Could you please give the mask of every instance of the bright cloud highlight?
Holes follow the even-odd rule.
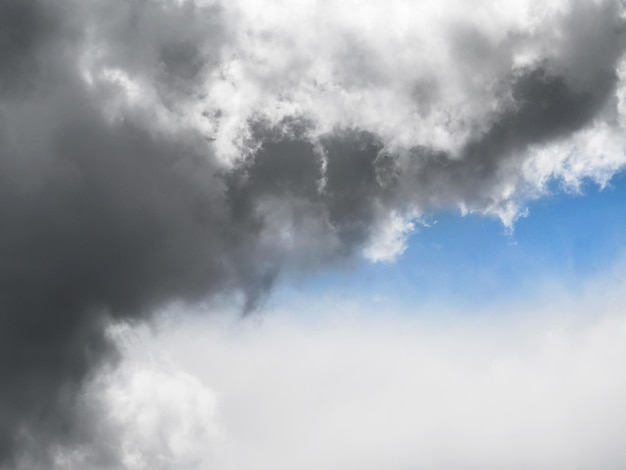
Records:
[[[615,281],[609,294],[596,285],[584,295],[570,296],[552,304],[501,307],[504,311],[441,319],[356,310],[345,305],[308,306],[308,314],[273,313],[259,322],[195,318],[172,328],[172,322],[158,334],[124,335],[128,363],[104,380],[103,405],[113,420],[110,432],[119,437],[122,457],[136,453],[149,456],[152,468],[175,469],[181,466],[164,462],[194,462],[189,468],[221,470],[270,469],[408,469],[412,468],[455,469],[521,469],[622,468],[626,461],[622,438],[626,429],[626,373],[622,367],[626,354],[626,318],[621,308],[624,297]],[[131,470],[147,468],[141,461],[126,460],[124,468]]]

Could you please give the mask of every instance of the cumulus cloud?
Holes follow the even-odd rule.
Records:
[[[447,207],[496,216],[511,226],[529,199],[542,196],[555,181],[573,190],[588,177],[604,185],[624,164],[624,48],[623,7],[617,0],[533,2],[479,2],[471,7],[460,1],[327,1],[105,0],[0,0],[0,256],[0,465],[13,466],[21,453],[45,462],[50,449],[84,435],[90,424],[76,416],[75,396],[97,368],[117,358],[116,348],[104,332],[111,321],[140,321],[168,302],[235,299],[244,311],[254,311],[279,276],[316,269],[362,252],[372,260],[389,260],[403,251],[405,237],[422,214]]]

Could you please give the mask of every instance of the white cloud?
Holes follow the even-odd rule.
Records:
[[[363,253],[366,258],[374,262],[391,262],[401,255],[406,250],[408,237],[412,234],[415,229],[415,224],[409,216],[403,216],[394,211],[386,215],[385,220],[379,224],[368,246],[366,246]]]
[[[510,2],[504,9],[499,2],[481,2],[477,5],[458,1],[424,1],[393,0],[384,3],[373,1],[302,0],[297,2],[260,2],[252,0],[238,0],[224,5],[228,21],[237,34],[221,68],[206,81],[211,105],[221,111],[221,129],[218,133],[218,145],[225,151],[249,118],[259,114],[276,123],[286,116],[303,115],[315,121],[320,133],[327,132],[337,126],[352,126],[368,130],[381,136],[391,147],[421,145],[456,151],[478,124],[486,126],[494,112],[501,105],[492,84],[510,71],[510,57],[491,55],[482,63],[476,64],[460,55],[454,44],[454,27],[476,28],[495,45],[509,34],[536,29],[538,37],[555,16],[537,14],[538,3],[533,1]],[[530,42],[523,51],[534,50],[541,46]],[[236,158],[238,151],[232,148],[235,153],[224,157]]]
[[[214,434],[215,396],[194,377],[181,371],[168,372],[147,368],[145,364],[140,368],[131,366],[121,370],[113,383],[106,391],[106,400],[111,409],[111,421],[125,431],[120,443],[122,464],[127,468],[147,470],[178,468],[192,469],[203,463],[198,457],[207,453],[207,446]]]
[[[259,322],[197,319],[175,326],[168,324],[160,334],[129,342],[127,363],[104,395],[122,442],[123,469],[159,468],[190,468],[224,470],[270,469],[274,470],[416,468],[451,469],[518,469],[624,468],[626,458],[622,437],[626,431],[626,368],[626,319],[622,308],[624,297],[618,281],[601,282],[581,294],[547,304],[539,302],[481,314],[466,312],[462,315],[425,317],[353,310],[342,300],[333,305],[310,304],[297,314],[274,312]]]

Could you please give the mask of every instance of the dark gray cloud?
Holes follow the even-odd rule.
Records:
[[[525,70],[516,77],[511,79],[510,90],[515,106],[498,114],[493,123],[485,132],[468,142],[463,148],[459,157],[425,148],[411,149],[411,156],[416,166],[411,172],[405,172],[406,177],[413,174],[415,179],[405,181],[408,186],[418,185],[416,190],[409,187],[405,190],[414,194],[421,205],[435,207],[455,206],[459,201],[476,208],[488,206],[494,196],[492,190],[499,182],[508,181],[516,185],[522,184],[520,166],[525,162],[524,153],[530,145],[537,145],[565,136],[582,128],[592,120],[614,94],[616,80],[614,75],[606,74],[596,88],[590,88],[584,91],[573,91],[561,76],[550,75],[543,67]]]
[[[10,465],[23,444],[28,453],[76,435],[73,404],[81,384],[97,366],[116,355],[104,332],[110,318],[133,320],[168,301],[178,298],[188,300],[237,289],[254,297],[266,283],[262,260],[253,262],[255,230],[233,218],[226,200],[225,186],[202,139],[193,135],[164,136],[141,123],[123,119],[110,122],[100,111],[110,91],[90,88],[81,79],[73,54],[79,51],[68,43],[77,37],[87,40],[87,33],[76,29],[70,2],[2,1],[1,36],[2,89],[0,112],[0,217],[3,222],[0,237],[0,462]],[[169,84],[189,79],[198,57],[174,40],[158,45],[160,53],[150,62]],[[165,21],[171,13],[167,8],[155,17]]]
[[[18,2],[3,1],[0,5],[0,56],[2,60],[0,67],[0,76],[2,80],[3,92],[10,91],[24,81],[28,82],[38,70],[34,56],[45,41],[53,37],[55,24],[58,20],[53,12],[43,8],[36,2],[32,1]]]
[[[256,309],[281,272],[307,271],[345,260],[369,243],[390,212],[465,206],[481,212],[502,201],[497,191],[503,183],[524,188],[520,168],[528,158],[527,149],[565,138],[600,119],[616,119],[618,66],[624,47],[617,2],[573,3],[572,9],[555,18],[552,29],[537,35],[516,33],[497,45],[479,31],[456,28],[450,54],[459,56],[459,70],[482,70],[495,104],[493,112],[474,126],[457,153],[428,144],[397,148],[382,131],[339,119],[323,133],[316,119],[297,109],[284,119],[269,119],[261,109],[241,107],[244,123],[238,160],[225,159],[204,124],[223,137],[233,111],[217,109],[206,80],[217,80],[221,90],[237,89],[242,103],[260,90],[237,82],[234,64],[250,60],[239,68],[269,67],[252,51],[242,50],[239,26],[225,4],[163,1],[0,0],[0,319],[0,467],[13,468],[20,457],[30,453],[32,467],[46,465],[54,446],[90,438],[89,420],[74,406],[83,386],[99,368],[116,360],[117,354],[105,332],[113,321],[145,321],[154,311],[174,301],[195,302],[243,296],[242,310]],[[389,76],[375,47],[364,44],[342,71],[338,87],[349,79],[350,87],[384,87]],[[447,87],[429,76],[411,86],[406,98],[426,114],[435,113]],[[518,48],[536,43],[547,48],[538,61],[520,67],[511,59]],[[280,103],[294,99],[278,80],[270,87]],[[270,83],[264,75],[255,85]]]

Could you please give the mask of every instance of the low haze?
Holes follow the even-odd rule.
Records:
[[[412,1],[404,0],[0,0],[0,466],[1,470],[331,468],[622,468],[626,459],[619,446],[626,422],[619,398],[624,392],[623,358],[626,167],[626,11],[619,0]]]

